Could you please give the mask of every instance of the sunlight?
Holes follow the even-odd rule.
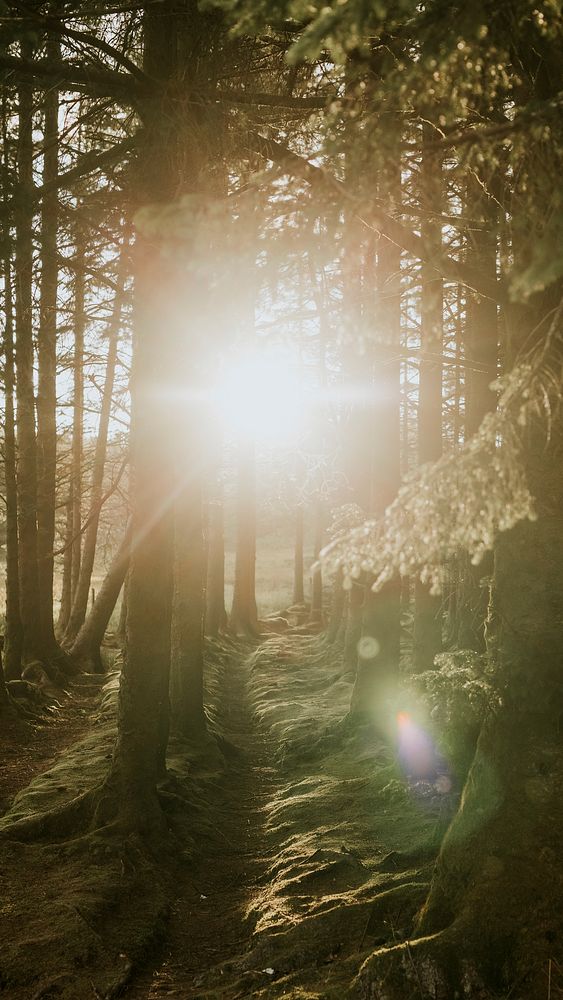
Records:
[[[301,383],[287,357],[283,355],[268,356],[248,355],[221,371],[211,391],[212,402],[227,434],[238,439],[253,439],[265,441],[290,441],[296,438],[303,425],[303,404]]]

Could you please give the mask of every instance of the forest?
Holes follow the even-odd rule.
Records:
[[[0,0],[0,413],[0,554],[5,582],[0,665],[0,993],[9,1000],[276,1000],[555,1000],[563,994],[563,10],[558,0],[187,0]]]

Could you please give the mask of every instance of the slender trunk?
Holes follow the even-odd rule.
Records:
[[[442,453],[442,364],[441,359],[443,348],[443,283],[430,263],[424,261],[421,265],[422,292],[421,297],[421,356],[419,376],[418,439],[418,463],[422,464],[437,461]],[[429,586],[416,577],[415,584],[413,663],[416,672],[425,671],[433,667],[435,657],[442,649],[442,597],[431,595]],[[442,190],[442,158],[425,149],[423,153],[422,172],[422,194],[424,217],[422,228],[422,237],[438,256],[441,251],[441,224],[436,219],[441,214]],[[427,126],[424,136],[432,141],[433,134]]]
[[[17,369],[16,392],[17,403],[18,489],[18,515],[20,610],[24,632],[24,656],[29,659],[42,657],[37,551],[37,484],[33,331],[32,308],[33,254],[32,228],[33,224],[33,154],[32,89],[26,84],[22,84],[19,91],[18,190],[16,205],[16,359]],[[28,44],[21,43],[24,56],[31,56]]]
[[[71,462],[71,490],[73,517],[72,522],[71,571],[71,603],[74,599],[80,573],[82,542],[81,528],[82,486],[83,432],[84,386],[84,339],[86,323],[85,304],[85,235],[80,228],[77,238],[74,284],[74,350],[73,373],[73,416]]]
[[[496,394],[489,388],[496,376],[499,350],[499,340],[497,306],[492,300],[470,294],[468,298],[465,330],[466,380],[465,433],[466,439],[477,432],[485,415],[496,407]],[[458,600],[457,645],[461,648],[469,648],[481,652],[485,651],[484,623],[487,609],[487,587],[483,584],[493,571],[492,555],[486,556],[478,567],[472,566],[467,556],[461,555]],[[468,211],[476,221],[468,253],[472,265],[490,280],[497,280],[497,242],[498,220],[496,206],[493,199],[486,194],[486,188],[474,179],[468,194]]]
[[[316,568],[312,574],[311,585],[311,594],[310,621],[315,624],[323,624],[323,586],[322,573],[320,568]],[[324,521],[324,507],[321,496],[317,496],[315,507],[314,538],[314,547],[313,556],[315,563],[318,559],[323,545]]]
[[[43,197],[42,207],[40,313],[38,341],[37,451],[37,539],[39,594],[43,651],[48,656],[55,659],[60,651],[54,632],[53,607],[54,602],[53,589],[56,494],[57,435],[56,422],[56,356],[58,269],[57,258],[58,214],[58,194],[55,186],[58,173],[58,116],[59,102],[57,88],[51,88],[46,95],[44,105],[44,157],[43,184],[52,187]],[[60,55],[59,45],[51,40],[47,44],[48,57],[56,60]]]
[[[129,524],[108,570],[89,613],[75,640],[70,652],[73,659],[86,672],[104,673],[100,650],[101,645],[126,577],[130,559],[132,530]]]
[[[349,670],[355,672],[357,666],[359,645],[362,633],[362,610],[364,602],[364,586],[354,581],[351,588],[347,593],[346,608],[346,623],[344,637],[344,663]]]
[[[14,346],[12,280],[10,264],[10,236],[8,218],[4,215],[4,243],[6,254],[4,261],[4,307],[5,313],[4,346],[5,365],[4,374],[5,410],[4,425],[4,466],[6,513],[6,619],[4,633],[4,674],[7,680],[18,679],[21,675],[21,667],[23,647],[23,630],[20,613],[18,549],[16,458],[14,403]],[[4,160],[4,197],[6,200],[6,189],[8,165]],[[6,157],[6,139],[4,135],[4,148]]]
[[[118,626],[116,633],[116,637],[119,644],[123,649],[126,639],[127,610],[129,583],[129,573],[127,573],[124,581]]]
[[[293,594],[292,600],[294,605],[302,605],[304,602],[304,521],[303,506],[299,503],[295,510],[295,530],[294,553]]]
[[[77,583],[74,592],[72,607],[65,633],[65,643],[72,644],[86,617],[91,578],[94,564],[98,532],[111,410],[118,353],[119,334],[124,297],[128,247],[124,246],[121,256],[117,290],[114,298],[113,309],[108,332],[108,351],[106,363],[106,372],[92,473],[90,496],[91,511],[84,537],[83,547]]]
[[[208,549],[205,630],[206,634],[212,637],[216,637],[227,627],[227,615],[225,607],[225,561],[224,538],[224,511],[222,497],[216,497],[208,506]]]
[[[4,667],[2,661],[2,652],[0,648],[0,717],[10,708],[10,701],[5,682]]]
[[[255,593],[256,529],[256,478],[254,446],[249,443],[242,443],[239,447],[238,466],[237,525],[234,592],[230,620],[231,626],[235,632],[253,636],[257,634],[257,609]]]
[[[337,573],[332,583],[331,600],[327,633],[327,638],[330,643],[335,643],[342,640],[343,630],[346,592],[344,590],[342,584],[342,573]]]
[[[72,559],[73,547],[72,543],[73,537],[73,510],[72,481],[69,481],[69,493],[65,508],[66,519],[65,523],[63,567],[60,606],[56,630],[59,637],[63,637],[71,611],[72,595]]]
[[[400,485],[400,364],[401,298],[400,268],[401,256],[399,247],[380,236],[377,255],[378,321],[380,341],[375,348],[375,382],[373,389],[374,432],[372,445],[373,489],[373,514],[380,517],[395,497]],[[389,722],[387,704],[395,688],[399,671],[400,643],[401,581],[398,575],[375,594],[366,586],[357,670],[350,708],[350,715],[374,719],[383,730]],[[400,177],[392,176],[389,184],[390,198],[398,197],[400,193]]]
[[[203,590],[205,566],[202,515],[202,493],[195,481],[197,473],[193,462],[190,478],[176,500],[175,525],[174,592],[172,616],[171,672],[170,685],[171,718],[177,730],[192,738],[196,738],[205,732],[206,725],[203,701],[203,621],[204,607]]]

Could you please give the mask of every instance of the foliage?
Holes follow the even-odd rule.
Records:
[[[342,571],[346,589],[365,572],[374,578],[373,589],[378,590],[396,574],[417,575],[437,593],[441,591],[444,564],[461,549],[468,550],[476,566],[493,546],[496,534],[510,529],[525,518],[535,520],[536,514],[526,475],[526,452],[531,426],[541,425],[545,437],[549,436],[554,418],[560,407],[563,375],[563,345],[561,325],[563,306],[562,302],[555,313],[545,341],[495,385],[500,393],[497,410],[485,417],[478,431],[457,454],[448,454],[435,464],[421,467],[403,486],[381,520],[365,522],[362,526],[339,532],[321,554],[321,564],[331,573]]]
[[[436,669],[425,672],[415,677],[413,683],[422,692],[430,710],[431,717],[440,728],[457,732],[474,728],[480,725],[489,711],[498,705],[499,697],[494,685],[492,664],[486,654],[479,654],[471,650],[452,650],[438,655],[435,660]]]

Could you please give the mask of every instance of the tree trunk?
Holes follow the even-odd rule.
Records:
[[[418,464],[438,461],[442,453],[442,364],[441,359],[443,348],[443,295],[442,280],[429,262],[421,262],[421,357],[419,371],[418,444]],[[413,664],[416,672],[425,671],[433,667],[435,657],[442,649],[442,597],[431,595],[429,586],[417,577],[415,581],[415,597],[413,651]],[[441,251],[441,223],[434,220],[440,216],[442,207],[442,166],[440,154],[434,156],[427,147],[423,152],[422,171],[422,197],[424,217],[421,234],[426,243],[438,256]],[[435,131],[426,126],[425,138],[431,142]]]
[[[339,571],[332,582],[331,598],[328,624],[327,631],[327,639],[329,643],[342,642],[345,633],[344,628],[345,618],[344,614],[346,593],[343,588],[342,583],[342,575]]]
[[[496,549],[492,602],[496,626],[493,646],[502,701],[484,723],[459,810],[443,841],[429,894],[406,954],[405,944],[378,952],[361,971],[366,996],[401,1000],[407,994],[409,977],[419,975],[421,1000],[448,1000],[455,995],[462,997],[512,995],[540,1000],[547,996],[547,974],[551,958],[561,960],[561,885],[563,881],[560,816],[563,791],[563,755],[560,730],[563,707],[560,664],[563,633],[560,610],[563,605],[563,429],[559,415],[550,446],[536,438],[529,450],[529,478],[536,500],[538,521],[525,521],[499,537]]]
[[[303,506],[299,503],[295,510],[295,530],[294,553],[293,593],[292,600],[294,605],[302,605],[304,602],[304,523]]]
[[[194,470],[198,462],[192,462],[192,474],[176,501],[175,522],[174,590],[172,617],[171,670],[170,683],[171,718],[176,729],[194,740],[206,732],[206,724],[203,701],[203,621],[204,609],[203,590],[205,569],[201,490],[194,481]]]
[[[119,620],[116,635],[117,640],[122,649],[124,647],[126,640],[127,607],[128,600],[129,580],[129,573],[127,573],[124,580]]]
[[[311,602],[309,619],[311,623],[321,625],[323,622],[323,582],[321,569],[319,567],[313,571],[311,581]],[[313,556],[315,563],[318,559],[323,545],[324,523],[324,507],[321,496],[317,496],[315,507],[314,538],[314,547]]]
[[[0,649],[0,717],[6,714],[10,707],[10,701],[5,682],[4,669],[2,661],[2,652]]]
[[[23,645],[23,630],[20,613],[18,550],[16,459],[14,406],[14,347],[12,281],[10,262],[10,235],[5,215],[4,219],[5,229],[4,236],[6,255],[4,262],[4,307],[5,313],[4,346],[5,363],[4,374],[5,412],[4,423],[4,468],[6,511],[6,619],[4,633],[4,677],[9,680],[19,679],[21,672]],[[6,187],[8,164],[4,161],[4,197],[6,197]],[[4,142],[5,156],[7,148]]]
[[[128,525],[125,535],[116,552],[91,609],[70,651],[70,655],[77,665],[86,672],[103,673],[104,669],[101,658],[100,648],[125,579],[130,562],[132,532],[131,525]]]
[[[84,339],[86,324],[85,301],[85,233],[79,228],[77,238],[76,257],[74,281],[74,351],[73,374],[73,415],[71,465],[72,531],[71,562],[71,607],[76,593],[80,572],[82,544],[81,523],[82,497],[83,422],[84,396]]]
[[[67,501],[65,505],[65,526],[62,580],[60,606],[56,629],[57,636],[61,639],[64,634],[70,615],[72,599],[72,559],[73,547],[72,543],[73,537],[73,511],[72,480],[69,479],[69,492]]]
[[[224,511],[222,497],[217,497],[208,504],[208,558],[206,600],[205,633],[211,637],[216,637],[227,627],[227,615],[225,607],[225,562],[224,539]]]
[[[400,249],[384,237],[379,237],[377,265],[379,342],[375,348],[375,382],[372,390],[374,429],[372,448],[373,488],[372,512],[379,517],[396,496],[400,483],[400,366],[399,353],[401,324]],[[400,641],[401,581],[398,577],[385,585],[379,593],[374,594],[368,584],[365,589],[360,646],[355,683],[350,704],[350,715],[374,720],[384,728],[388,721],[388,703],[396,684],[399,669]],[[400,192],[400,178],[393,177],[392,193],[396,198]]]
[[[114,297],[113,310],[108,332],[108,351],[106,363],[106,371],[96,446],[93,464],[90,494],[90,515],[84,538],[81,560],[71,611],[65,633],[65,643],[70,644],[74,641],[86,617],[90,584],[95,558],[107,449],[108,436],[118,351],[120,326],[124,298],[128,251],[127,242],[121,252],[120,264],[117,279],[117,290]]]
[[[256,477],[254,447],[249,443],[241,443],[239,447],[238,466],[237,523],[237,536],[235,562],[235,579],[230,624],[235,632],[254,637],[258,630],[255,590],[256,532]]]
[[[17,479],[18,503],[20,610],[24,633],[24,656],[28,659],[42,658],[37,550],[37,483],[34,372],[33,321],[32,316],[33,248],[32,236],[34,195],[33,174],[33,152],[32,91],[30,85],[22,84],[19,91],[18,178],[18,192],[16,202],[16,346],[17,377],[16,382],[17,417],[18,473]],[[28,43],[22,43],[22,52],[28,57],[32,54]]]
[[[132,383],[133,414],[132,481],[133,532],[127,615],[127,642],[120,685],[117,741],[97,816],[98,823],[116,817],[123,827],[158,837],[166,826],[155,788],[164,770],[169,716],[169,686],[173,574],[173,504],[177,486],[178,453],[182,446],[178,383],[178,370],[183,373],[187,348],[185,320],[182,307],[187,263],[169,250],[166,231],[140,226],[136,244],[134,365]],[[145,39],[144,69],[148,76],[165,84],[143,103],[143,128],[139,161],[139,192],[143,205],[165,205],[167,213],[185,185],[192,183],[192,192],[199,177],[193,159],[197,150],[185,120],[186,104],[182,104],[178,120],[171,110],[169,86],[179,73],[178,52],[180,43],[193,47],[192,57],[182,60],[182,69],[200,69],[216,14],[201,14],[194,5],[188,26],[185,15],[149,6],[144,13]],[[190,162],[194,173],[186,180]]]
[[[53,613],[54,598],[53,589],[56,491],[57,441],[56,414],[56,361],[58,269],[57,254],[58,219],[58,195],[56,187],[58,172],[58,120],[59,102],[57,89],[53,87],[47,92],[44,103],[44,158],[43,183],[48,189],[42,200],[40,315],[38,340],[37,451],[37,539],[39,596],[43,650],[47,657],[58,661],[61,652],[55,637]],[[50,39],[47,44],[48,57],[56,61],[60,56],[59,45]]]
[[[466,418],[465,435],[466,439],[477,432],[485,415],[496,407],[496,395],[489,386],[496,377],[499,351],[497,304],[489,299],[470,294],[468,298],[465,332],[465,348],[467,369],[466,384]],[[457,601],[457,626],[456,645],[460,648],[473,649],[478,652],[485,652],[484,622],[486,615],[487,593],[487,580],[493,572],[493,558],[489,554],[478,567],[471,565],[470,560],[462,554],[459,561],[459,591]],[[469,255],[472,265],[485,277],[496,280],[498,215],[494,199],[488,195],[485,185],[474,179],[468,193],[468,210],[476,222],[471,234]]]

